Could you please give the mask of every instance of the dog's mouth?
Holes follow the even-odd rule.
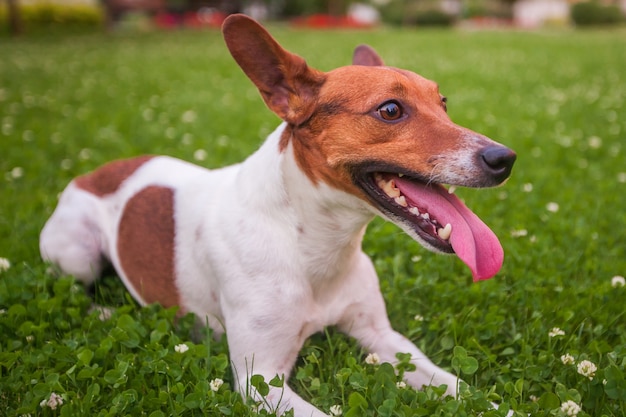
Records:
[[[364,170],[355,176],[355,182],[366,194],[378,210],[386,217],[398,225],[424,246],[435,251],[446,253],[455,253],[471,270],[475,280],[488,279],[495,275],[503,264],[503,250],[496,236],[453,192],[454,187],[446,188],[440,184],[430,182],[412,175],[389,170]]]

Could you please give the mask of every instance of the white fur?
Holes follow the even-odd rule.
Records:
[[[323,184],[315,185],[297,168],[290,146],[281,154],[278,143],[284,123],[268,139],[258,151],[241,164],[210,171],[167,157],[156,157],[139,168],[114,195],[98,198],[70,184],[62,195],[58,207],[42,231],[40,244],[43,257],[87,282],[91,282],[101,269],[100,252],[110,259],[134,297],[143,303],[140,295],[129,285],[116,252],[116,231],[124,205],[132,195],[148,185],[162,185],[175,189],[176,249],[176,278],[183,308],[203,318],[219,333],[226,327],[232,363],[242,391],[250,374],[261,374],[268,380],[277,375],[288,377],[304,339],[328,326],[336,325],[384,361],[395,362],[396,352],[411,353],[417,367],[416,372],[406,374],[407,381],[414,386],[447,384],[449,395],[456,395],[457,378],[432,364],[416,346],[392,329],[388,320],[376,273],[369,258],[361,250],[361,240],[367,224],[375,215],[364,201]],[[270,406],[283,411],[293,407],[297,416],[325,416],[286,386],[283,392],[270,392]],[[209,294],[217,294],[216,302]]]

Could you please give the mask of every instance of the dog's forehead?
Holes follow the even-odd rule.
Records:
[[[396,99],[408,99],[425,100],[431,98],[439,99],[439,88],[437,83],[411,71],[393,67],[381,66],[364,66],[353,65],[338,68],[327,73],[327,79],[320,93],[330,98],[336,95],[337,99],[348,98],[353,102],[361,103],[368,106],[380,104],[380,101]]]

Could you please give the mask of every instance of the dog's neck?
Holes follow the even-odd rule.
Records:
[[[314,184],[299,167],[290,142],[288,146],[280,151],[280,141],[287,125],[283,123],[270,135],[260,149],[243,163],[239,175],[246,180],[237,182],[245,189],[239,190],[246,203],[255,207],[255,213],[264,212],[281,219],[281,228],[288,226],[292,231],[301,259],[296,260],[307,271],[308,279],[313,280],[312,285],[316,288],[325,287],[324,281],[337,279],[351,263],[360,251],[362,237],[366,226],[375,215],[364,202],[355,197],[321,182]]]

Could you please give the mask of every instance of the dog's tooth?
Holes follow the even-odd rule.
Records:
[[[437,233],[440,238],[444,240],[448,240],[450,238],[452,230],[452,227],[450,223],[447,223],[444,228],[438,228]]]
[[[399,173],[398,176],[400,178],[401,178],[405,175],[403,173]]]
[[[430,216],[428,212],[420,214],[420,218],[421,217],[426,220],[430,220]]]
[[[399,189],[395,186],[395,182],[393,180],[387,181],[382,180],[384,184],[381,187],[382,189],[389,197],[394,198],[399,197],[401,194]]]
[[[405,196],[400,195],[400,196],[395,198],[394,201],[398,204],[403,207],[407,207],[408,204],[407,204]]]
[[[416,216],[418,216],[420,215],[419,211],[417,207],[410,207],[409,210],[410,213]]]
[[[457,187],[452,185],[448,188],[448,192],[449,194],[453,194],[456,190]]]

